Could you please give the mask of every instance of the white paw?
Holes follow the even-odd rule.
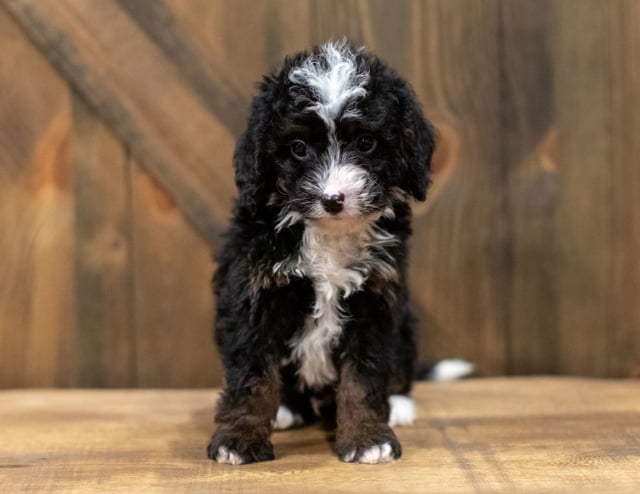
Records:
[[[389,426],[402,425],[411,425],[415,421],[416,413],[415,404],[411,398],[405,395],[390,395],[388,399],[390,407],[390,413],[388,422]]]
[[[284,405],[280,405],[278,409],[277,414],[275,419],[272,423],[275,430],[284,430],[292,427],[296,427],[302,425],[304,421],[301,415],[296,413],[294,414],[289,408]]]
[[[242,464],[242,458],[237,452],[230,450],[223,446],[220,446],[217,451],[216,460],[219,463],[226,463],[236,465]]]
[[[358,460],[359,463],[372,464],[388,462],[394,460],[390,443],[383,443],[385,444],[371,446],[362,452]],[[355,455],[355,451],[348,453],[346,461],[348,462],[353,461]]]

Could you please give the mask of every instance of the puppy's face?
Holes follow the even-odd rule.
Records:
[[[283,207],[280,227],[301,220],[336,226],[393,215],[392,202],[413,196],[424,201],[428,178],[429,163],[433,147],[433,137],[409,88],[397,75],[374,57],[345,43],[328,43],[310,54],[304,53],[286,61],[280,72],[264,82],[253,114],[263,115],[261,131],[255,133],[257,141],[258,172],[267,173],[264,179],[275,182],[275,190],[271,195],[270,202]]]

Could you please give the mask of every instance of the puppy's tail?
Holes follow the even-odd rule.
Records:
[[[433,365],[427,363],[418,366],[417,379],[424,381],[450,381],[464,378],[473,374],[475,367],[473,363],[460,359],[444,359]]]

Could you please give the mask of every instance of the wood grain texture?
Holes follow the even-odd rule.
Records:
[[[560,373],[606,376],[640,376],[640,201],[640,119],[640,13],[637,1],[529,0],[335,0],[162,0],[156,1],[0,0],[0,258],[0,386],[108,385],[207,386],[219,383],[220,369],[210,337],[212,309],[208,283],[213,266],[208,256],[227,220],[234,191],[231,162],[234,138],[241,131],[255,83],[287,54],[342,35],[364,43],[409,79],[439,135],[433,186],[426,204],[415,204],[415,235],[412,242],[411,289],[421,323],[420,359],[430,361],[457,356],[473,361],[481,374]]]
[[[502,151],[500,44],[500,15],[498,2],[428,2],[415,15],[421,15],[420,30],[414,34],[426,59],[424,89],[427,112],[439,126],[449,129],[450,149],[456,152],[455,159],[445,163],[449,170],[446,183],[428,207],[418,212],[415,222],[411,276],[411,287],[423,324],[421,354],[462,356],[476,363],[481,373],[500,374],[506,372],[506,332],[509,326],[505,307],[509,304],[510,240],[505,208],[504,185],[507,170]]]
[[[217,173],[215,163],[229,164],[234,143],[227,131],[202,103],[202,99],[188,83],[190,77],[181,73],[180,66],[165,58],[167,46],[155,44],[131,17],[114,2],[109,1],[98,4],[74,0],[43,2],[28,0],[5,0],[4,5],[76,90],[84,96],[91,107],[108,123],[155,178],[169,188],[189,219],[209,242],[216,242],[230,204],[233,179],[228,173]],[[168,31],[166,44],[176,43],[177,31]],[[147,20],[152,24],[148,29],[157,31],[154,17]]]
[[[71,108],[68,89],[65,84],[4,11],[0,11],[0,45],[2,53],[0,69],[0,217],[0,386],[62,386],[72,384],[76,357],[74,345],[75,330],[73,285],[74,279],[74,210],[73,177],[70,158]]]
[[[202,104],[221,119],[224,124],[234,135],[238,135],[245,126],[245,109],[248,105],[247,98],[242,94],[238,93],[233,85],[225,80],[222,67],[210,67],[191,43],[188,34],[177,21],[177,17],[163,0],[151,2],[138,0],[117,0],[118,5],[130,15],[140,28],[160,49],[165,57],[176,65],[178,73],[199,97]]]
[[[613,299],[608,283],[612,263],[610,208],[601,205],[611,203],[611,154],[609,74],[601,64],[608,58],[608,5],[600,2],[589,2],[588,11],[572,9],[572,5],[557,6],[557,15],[554,90],[562,104],[557,110],[560,139],[559,152],[561,171],[561,197],[558,214],[559,247],[558,290],[564,294],[559,302],[560,366],[564,372],[582,371],[596,375],[606,372],[609,334],[611,330]],[[569,326],[580,332],[580,338],[566,331]],[[584,188],[587,183],[591,185],[588,195]]]
[[[613,329],[609,349],[607,375],[640,377],[640,305],[634,302],[640,290],[640,161],[640,143],[637,138],[640,133],[640,3],[630,0],[612,4],[608,27],[610,34],[611,105],[610,112],[611,134],[613,141],[611,151],[611,170],[613,187],[611,209],[613,259],[611,277],[613,296]]]
[[[75,270],[75,287],[78,359],[77,386],[131,386],[136,383],[134,297],[133,277],[131,220],[132,216],[129,177],[129,158],[121,145],[76,94],[72,104],[73,111],[72,158],[74,175],[76,263]]]
[[[132,221],[132,232],[134,247],[135,306],[137,369],[138,376],[137,385],[143,387],[197,387],[221,384],[222,373],[213,341],[213,300],[210,284],[214,267],[209,246],[192,230],[172,196],[159,184],[134,165],[131,170],[133,216]]]
[[[558,355],[556,270],[558,261],[554,246],[556,241],[555,218],[558,196],[558,173],[554,146],[557,142],[557,130],[554,125],[554,102],[552,98],[541,99],[540,95],[553,94],[551,51],[552,3],[543,1],[533,3],[526,1],[501,2],[500,14],[501,46],[500,91],[502,158],[505,169],[501,197],[507,243],[505,247],[506,271],[505,301],[507,369],[510,374],[556,373]]]
[[[591,3],[583,9],[574,9],[563,3],[556,6],[557,14],[554,86],[559,104],[557,109],[561,190],[557,219],[559,260],[558,267],[559,359],[561,372],[594,375],[637,375],[640,356],[638,348],[639,308],[634,295],[640,281],[638,255],[638,173],[637,169],[638,145],[630,136],[638,133],[638,78],[640,74],[636,56],[640,47],[640,27],[636,21],[637,5],[633,2]]]
[[[0,492],[12,493],[31,492],[259,492],[263,493],[304,492],[418,492],[637,492],[640,487],[640,415],[640,387],[632,381],[609,381],[576,379],[523,378],[517,379],[484,379],[445,384],[419,384],[414,393],[419,414],[415,425],[396,429],[404,451],[401,461],[383,465],[358,465],[342,463],[332,454],[327,432],[318,426],[273,434],[276,461],[243,466],[219,465],[206,458],[205,448],[212,426],[215,391],[7,391],[0,393],[0,420],[4,426],[0,456]]]

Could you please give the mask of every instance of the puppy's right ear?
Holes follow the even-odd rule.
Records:
[[[237,143],[233,159],[236,185],[241,199],[244,203],[258,206],[267,202],[275,181],[271,176],[273,168],[270,164],[270,160],[264,150],[260,149],[260,144],[257,140],[259,135],[256,128],[252,128],[250,123],[248,129],[241,135]]]
[[[252,196],[256,193],[255,189],[259,186],[258,181],[259,172],[256,146],[250,127],[240,137],[237,142],[233,160],[235,175],[235,180],[238,190],[241,195],[248,195]]]
[[[274,168],[271,155],[266,148],[266,136],[270,131],[269,126],[273,118],[273,107],[272,103],[275,83],[272,79],[266,78],[260,86],[260,92],[253,100],[246,130],[237,141],[234,157],[235,180],[241,199],[249,203],[257,205],[266,203],[275,186]]]

